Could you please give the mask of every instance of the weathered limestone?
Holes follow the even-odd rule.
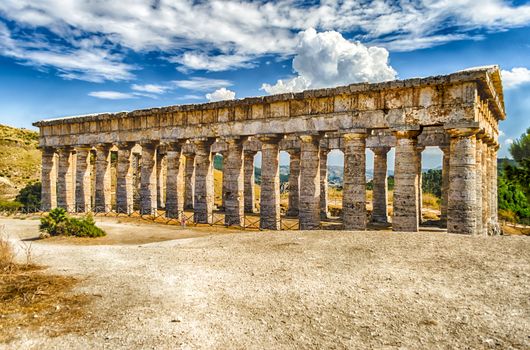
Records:
[[[488,146],[487,139],[483,138],[482,147],[482,187],[482,217],[483,235],[488,235],[488,229],[490,210],[490,204],[489,195],[490,197],[489,186],[490,171],[489,164],[490,164],[489,157],[489,151]]]
[[[165,182],[167,171],[167,164],[166,153],[157,152],[156,168],[157,184],[157,208],[164,208],[166,200],[166,180]]]
[[[91,148],[87,146],[76,147],[76,171],[75,204],[75,212],[86,212],[91,210],[91,185],[90,162],[90,152]]]
[[[495,142],[491,142],[490,148],[490,169],[489,173],[490,181],[489,188],[490,186],[490,203],[489,207],[490,211],[490,221],[488,229],[488,235],[499,235],[501,231],[498,221],[498,189],[497,152],[500,146]]]
[[[280,215],[280,193],[279,170],[279,149],[278,144],[280,137],[276,135],[260,135],[259,139],[262,143],[262,156],[261,179],[260,212],[260,229],[280,230],[281,226]]]
[[[146,142],[141,144],[142,148],[141,170],[140,205],[140,214],[153,215],[157,212],[157,182],[156,165],[157,143],[153,142]]]
[[[195,153],[185,153],[185,186],[184,209],[193,209],[194,205],[194,197],[195,175]]]
[[[230,138],[225,140],[228,144],[228,150],[224,159],[223,168],[223,179],[226,179],[223,193],[225,213],[225,224],[229,226],[244,226],[244,160],[242,139],[238,138]]]
[[[204,138],[193,139],[196,148],[195,159],[195,175],[194,198],[194,220],[198,223],[211,223],[214,203],[214,190],[213,165],[211,149],[211,144],[215,140]]]
[[[395,156],[395,172],[394,176],[395,180],[393,204],[393,210],[392,227],[394,231],[400,231],[417,232],[419,227],[418,179],[419,175],[418,170],[418,166],[417,137],[420,131],[418,130],[397,130],[396,133],[397,142]]]
[[[300,135],[300,156],[301,160],[300,165],[300,180],[299,215],[300,229],[305,230],[318,229],[320,225],[321,210],[320,207],[321,201],[320,197],[321,193],[321,182],[320,178],[321,172],[320,167],[321,163],[320,152],[320,135]]]
[[[288,209],[287,216],[299,216],[300,178],[300,149],[289,149],[288,152],[290,157],[289,170],[290,170],[289,177]]]
[[[423,201],[422,182],[422,153],[425,148],[424,146],[417,146],[416,149],[418,153],[417,158],[417,164],[418,168],[417,175],[418,173],[417,181],[418,191],[417,189],[418,216],[418,221],[420,225],[423,221],[422,212]]]
[[[374,156],[374,164],[373,187],[373,202],[372,221],[379,223],[388,223],[388,195],[387,164],[387,155],[390,149],[389,147],[377,147],[372,149]]]
[[[322,219],[326,219],[329,217],[328,206],[328,171],[327,162],[329,150],[321,148],[320,151],[320,215]]]
[[[255,180],[254,159],[256,152],[252,151],[245,151],[244,154],[244,208],[245,212],[249,213],[253,213],[256,211],[255,204]]]
[[[96,163],[95,186],[95,208],[96,212],[108,212],[112,210],[111,199],[111,144],[98,144],[96,147],[96,158],[95,163]]]
[[[366,130],[353,130],[343,135],[344,169],[343,196],[343,209],[342,216],[344,228],[348,230],[362,230],[366,229],[367,214],[366,211],[366,157],[365,153],[366,145]]]
[[[165,207],[166,211],[166,216],[169,218],[180,218],[184,208],[184,168],[185,161],[184,156],[182,153],[182,145],[178,142],[169,142],[166,148],[166,162],[167,166]]]
[[[450,146],[444,146],[439,148],[443,151],[442,172],[442,177],[441,200],[441,208],[440,223],[440,227],[445,228],[447,227],[447,208],[449,188],[450,159]]]
[[[58,148],[59,160],[58,159],[57,191],[57,206],[65,209],[68,211],[74,211],[75,202],[74,201],[73,169],[72,148],[68,147]]]
[[[475,233],[476,227],[477,212],[475,208],[477,204],[476,177],[476,134],[478,130],[473,128],[448,129],[451,136],[450,145],[450,185],[449,187],[447,229],[449,233],[471,234]]]
[[[475,159],[476,169],[475,173],[476,179],[476,203],[475,208],[476,214],[475,224],[476,222],[475,234],[483,234],[483,229],[482,212],[483,208],[482,191],[483,174],[482,157],[482,152],[483,148],[482,143],[483,134],[476,134],[476,152]]]
[[[133,210],[133,198],[134,190],[132,161],[133,157],[132,149],[135,144],[126,142],[117,144],[118,149],[117,158],[117,166],[116,171],[117,175],[116,194],[116,212],[121,213],[130,214]]]
[[[42,185],[41,198],[41,211],[49,211],[57,206],[57,190],[56,186],[57,182],[57,173],[56,158],[55,149],[50,147],[42,148],[42,164],[41,181]]]

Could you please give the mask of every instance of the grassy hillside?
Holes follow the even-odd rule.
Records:
[[[41,157],[40,152],[37,148],[38,144],[38,133],[33,131],[0,125],[0,200],[12,200],[18,193],[18,191],[31,181],[38,180],[40,176],[40,167]]]

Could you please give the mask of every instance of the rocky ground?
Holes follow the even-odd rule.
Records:
[[[17,340],[9,344],[0,344],[0,348],[15,349],[106,348],[112,349],[215,348],[286,348],[415,349],[419,348],[464,349],[499,348],[529,349],[530,342],[530,238],[521,236],[473,237],[427,232],[414,233],[321,231],[261,232],[227,232],[222,228],[211,230],[189,230],[152,224],[117,223],[115,219],[99,219],[100,226],[108,231],[109,236],[89,245],[74,239],[33,241],[31,248],[33,261],[49,267],[50,273],[69,275],[81,279],[74,292],[92,295],[87,314],[79,321],[86,325],[81,331],[50,337],[44,329],[20,329]],[[0,219],[14,240],[37,236],[37,220]]]

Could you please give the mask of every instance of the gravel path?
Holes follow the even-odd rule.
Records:
[[[137,225],[106,220],[100,224],[114,239],[111,245],[89,245],[69,244],[59,241],[35,241],[32,248],[36,262],[50,267],[49,272],[77,276],[84,280],[74,292],[98,295],[90,305],[89,324],[97,324],[97,328],[87,327],[86,334],[68,334],[50,339],[37,332],[22,331],[19,340],[8,345],[7,349],[104,349],[193,349],[197,348],[234,349],[298,349],[302,348],[399,349],[431,348],[446,349],[516,348],[530,350],[530,238],[517,236],[471,237],[438,233],[412,233],[323,231],[255,232],[216,234],[195,233],[176,228],[154,225]],[[23,237],[35,236],[38,222],[34,220],[1,220],[9,233]],[[160,231],[160,239],[182,238],[142,244],[121,244],[117,236],[150,236],[154,241]]]

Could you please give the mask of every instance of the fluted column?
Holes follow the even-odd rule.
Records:
[[[310,230],[320,228],[321,210],[320,206],[321,204],[321,169],[320,144],[320,135],[300,135],[300,178],[299,217],[301,230]]]
[[[245,151],[244,154],[244,200],[245,212],[250,213],[255,213],[255,180],[254,159],[256,152],[250,151]]]
[[[482,202],[482,209],[483,235],[488,235],[488,226],[490,215],[489,185],[490,178],[489,155],[489,151],[488,146],[487,139],[483,139],[482,146]]]
[[[262,156],[261,179],[260,212],[260,228],[264,229],[277,230],[281,229],[280,214],[280,192],[279,169],[279,147],[278,143],[281,138],[275,135],[262,136],[259,137],[262,144]]]
[[[91,190],[90,183],[91,185],[90,176],[90,146],[81,146],[76,148],[76,159],[75,182],[75,212],[82,213],[90,211],[90,198]]]
[[[141,164],[140,207],[141,214],[151,215],[157,212],[157,178],[156,170],[157,144],[156,142],[146,142],[141,144],[142,148]]]
[[[499,146],[495,141],[491,141],[489,149],[490,167],[490,197],[490,216],[488,232],[491,235],[499,235],[501,232],[500,227],[498,223],[498,183],[497,154]]]
[[[448,129],[451,136],[450,145],[450,182],[448,204],[448,233],[473,234],[476,232],[476,207],[477,203],[476,178],[476,134],[478,130],[473,128]]]
[[[476,184],[475,188],[476,192],[476,196],[475,215],[476,215],[475,222],[476,225],[475,230],[475,234],[480,235],[484,233],[483,229],[482,212],[483,207],[482,194],[483,169],[482,162],[482,143],[483,134],[477,134],[476,139],[476,145],[475,152],[476,150],[475,159],[476,169],[475,173],[476,177]]]
[[[343,192],[343,207],[342,216],[344,228],[348,230],[366,230],[366,157],[365,152],[367,131],[363,129],[357,130],[343,134],[344,169]]]
[[[185,160],[182,151],[182,142],[169,142],[166,148],[166,158],[167,170],[165,181],[166,179],[166,196],[165,201],[166,217],[171,218],[179,218],[184,208],[184,176]]]
[[[213,208],[214,204],[214,190],[213,167],[211,148],[211,144],[213,143],[213,139],[200,138],[194,140],[196,150],[195,157],[195,177],[194,200],[194,220],[198,223],[210,223],[212,219]]]
[[[69,147],[63,147],[58,149],[59,158],[58,162],[57,189],[57,206],[65,209],[68,211],[73,211],[75,204],[74,200],[73,169],[73,162],[72,149]]]
[[[98,144],[96,147],[96,160],[95,189],[95,210],[98,212],[108,212],[112,210],[111,205],[111,150],[112,144]]]
[[[42,165],[41,182],[42,186],[41,191],[41,211],[49,211],[57,206],[57,169],[56,162],[55,149],[50,147],[43,147],[42,150]]]
[[[418,153],[417,159],[418,159],[417,165],[418,167],[418,179],[417,177],[418,185],[417,183],[418,189],[417,193],[418,199],[417,198],[418,205],[418,221],[420,225],[423,221],[422,212],[423,202],[422,181],[422,153],[425,148],[424,146],[417,146],[416,149]]]
[[[193,209],[194,205],[194,197],[195,175],[195,153],[185,153],[185,185],[184,208],[187,209]]]
[[[156,170],[157,182],[157,208],[164,208],[166,200],[166,184],[167,164],[166,153],[161,153],[157,152]]]
[[[393,204],[393,212],[392,227],[394,231],[400,231],[417,232],[419,228],[419,221],[418,212],[419,202],[418,189],[419,179],[418,166],[417,137],[420,130],[399,130],[395,132],[397,138],[395,160],[395,180]]]
[[[440,227],[445,228],[447,227],[447,207],[449,188],[449,183],[450,161],[450,146],[442,146],[439,148],[443,151],[442,174],[441,202]]]
[[[134,143],[123,142],[118,144],[116,175],[117,176],[116,189],[116,211],[119,213],[125,213],[130,214],[133,210],[133,197],[134,193],[133,170],[132,158],[133,158],[132,148],[134,147]]]
[[[327,165],[329,149],[320,149],[320,157],[319,155],[320,161],[320,213],[321,219],[326,219],[329,217],[328,206],[328,169]]]
[[[225,224],[229,226],[244,226],[244,170],[243,139],[236,137],[231,138],[227,138],[226,141],[228,149],[225,155],[223,166],[223,176],[225,187],[223,192],[225,215]]]
[[[374,153],[374,164],[373,187],[373,201],[372,221],[380,223],[388,223],[388,212],[387,208],[388,204],[388,195],[387,164],[387,155],[390,149],[389,147],[377,147],[372,149]]]
[[[288,150],[290,157],[289,189],[288,198],[288,207],[287,216],[299,216],[300,176],[300,149],[292,149]]]

